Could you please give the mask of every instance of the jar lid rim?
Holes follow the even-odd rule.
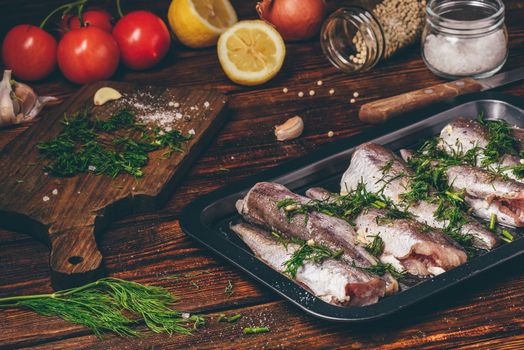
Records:
[[[488,20],[492,19],[496,19],[504,16],[505,8],[504,3],[500,0],[489,0],[499,8],[495,12],[483,18],[469,20],[467,19],[455,19],[444,17],[440,14],[436,12],[433,7],[434,3],[439,0],[428,0],[426,7],[426,13],[428,17],[428,21],[431,18],[441,18],[445,19],[446,23],[453,27],[464,23],[468,23],[469,25],[476,24],[481,24]],[[455,5],[459,2],[466,4],[469,6],[476,6],[473,4],[485,4],[484,1],[467,0],[459,1],[453,0],[445,1],[445,2],[454,3]]]

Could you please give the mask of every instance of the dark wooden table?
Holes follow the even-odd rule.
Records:
[[[191,50],[176,45],[160,67],[148,72],[119,71],[115,80],[135,81],[179,87],[216,89],[229,95],[230,120],[197,161],[183,183],[162,210],[121,219],[103,233],[99,240],[109,275],[143,283],[166,287],[181,298],[178,308],[209,315],[209,324],[191,336],[152,335],[138,339],[125,339],[109,334],[100,340],[84,328],[55,318],[40,317],[29,311],[12,309],[0,311],[0,348],[10,349],[22,347],[57,348],[201,348],[375,348],[386,349],[441,348],[524,349],[524,259],[515,260],[417,306],[383,321],[358,325],[329,323],[310,317],[207,251],[183,234],[178,221],[181,209],[194,198],[294,158],[304,156],[325,144],[365,132],[369,127],[358,120],[357,111],[361,103],[442,82],[425,68],[416,46],[381,64],[370,72],[349,76],[338,71],[326,61],[317,41],[287,45],[288,53],[284,67],[275,79],[263,86],[247,88],[233,84],[226,77],[218,64],[215,49]],[[47,247],[23,234],[0,230],[0,297],[22,294],[51,292]],[[13,24],[21,22],[38,22],[42,15],[62,1],[35,2],[11,0],[2,2],[0,34]],[[507,1],[507,21],[510,37],[510,54],[506,69],[524,65],[524,3],[519,0]],[[277,142],[273,134],[273,126],[297,114],[303,117],[306,127],[302,137],[291,142]],[[38,92],[66,98],[78,88],[56,75],[36,85]],[[241,19],[255,17],[254,1],[234,1]],[[0,131],[0,148],[25,130],[25,126]],[[217,323],[215,317],[221,313],[240,313],[244,317],[236,324]],[[241,331],[243,327],[265,325],[271,328],[270,333],[245,336]],[[158,1],[145,6],[159,13],[166,13],[168,1]],[[500,90],[518,96],[524,96],[524,83]],[[297,91],[316,90],[316,96],[297,98]],[[350,105],[349,100],[354,90],[360,93],[357,103]],[[159,280],[171,274],[183,275],[179,280]],[[233,295],[229,296],[224,292],[229,280],[233,285]],[[148,1],[135,1],[132,6],[139,7]],[[318,79],[325,83],[322,87],[315,86]],[[334,132],[333,139],[326,136],[330,130]],[[285,86],[289,89],[288,95],[281,92]],[[327,92],[332,88],[336,90],[333,96]]]

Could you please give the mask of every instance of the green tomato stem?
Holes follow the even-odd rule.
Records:
[[[83,20],[83,16],[82,15],[85,2],[79,5],[77,11],[77,15],[79,19],[80,25],[82,27],[84,27],[85,24]]]
[[[41,23],[39,27],[43,29],[50,18],[54,16],[57,12],[63,11],[63,15],[67,14],[71,9],[77,6],[82,5],[82,6],[89,0],[80,0],[66,4],[60,6],[47,15]]]
[[[124,17],[124,15],[121,7],[120,0],[116,0],[116,4],[118,15],[119,13],[120,18]]]

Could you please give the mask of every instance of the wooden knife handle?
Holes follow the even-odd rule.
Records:
[[[414,110],[432,103],[442,101],[448,98],[474,92],[481,91],[482,85],[473,79],[466,78],[461,80],[435,85],[430,87],[383,99],[362,105],[359,114],[360,120],[367,123],[375,124],[382,123],[392,118]]]

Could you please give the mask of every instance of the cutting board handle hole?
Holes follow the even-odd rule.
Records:
[[[78,256],[72,256],[68,258],[68,262],[73,265],[76,265],[80,263],[84,260],[82,257]]]

